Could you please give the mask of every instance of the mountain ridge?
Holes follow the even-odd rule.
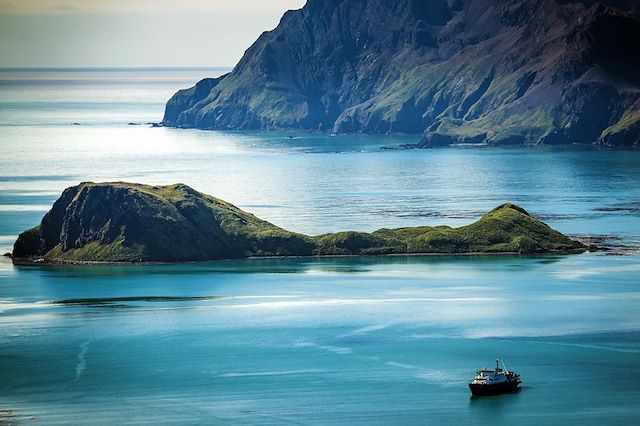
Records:
[[[191,88],[179,91],[167,103],[163,122],[166,126],[211,129],[290,129],[323,130],[344,133],[423,133],[419,146],[437,146],[457,143],[514,144],[558,144],[575,143],[640,148],[640,79],[636,71],[640,66],[640,7],[637,2],[620,0],[595,1],[527,0],[394,0],[309,0],[302,9],[285,13],[278,27],[261,35],[230,73],[215,79],[204,79]]]

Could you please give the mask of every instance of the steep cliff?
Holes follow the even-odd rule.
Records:
[[[267,255],[311,254],[312,245],[308,238],[279,228],[221,200],[200,193],[185,185],[155,186],[119,182],[115,183],[85,183],[66,189],[43,219],[39,226],[20,235],[14,246],[14,258],[42,257],[46,259],[119,262],[150,261],[185,261]]]
[[[286,12],[276,30],[263,33],[229,74],[217,79],[205,79],[192,88],[178,92],[167,104],[164,125],[210,129],[264,129],[287,128],[373,133],[423,133],[422,147],[455,143],[521,144],[550,144],[573,143],[640,147],[640,2],[629,0],[580,1],[548,0],[309,0],[304,9]]]
[[[257,256],[364,255],[429,253],[451,254],[516,252],[521,253],[578,252],[586,250],[584,245],[565,236],[532,217],[525,210],[511,204],[505,204],[488,213],[473,224],[458,228],[444,226],[391,229],[382,229],[371,233],[343,232],[312,237],[288,231],[260,219],[224,201],[196,191],[185,185],[155,186],[118,182],[114,183],[83,183],[65,190],[38,226],[21,234],[14,245],[13,258],[18,263],[26,261],[63,262],[85,261],[96,262],[186,261],[238,258]]]

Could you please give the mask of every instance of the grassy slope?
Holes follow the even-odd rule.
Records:
[[[640,111],[631,109],[626,112],[625,113],[618,122],[604,130],[600,136],[600,140],[605,142],[610,145],[615,145],[619,144],[621,140],[628,139],[634,139],[633,134],[636,134],[633,146],[637,148],[640,147],[640,136],[636,136],[640,133]]]
[[[312,245],[308,237],[288,231],[262,220],[222,200],[198,192],[185,185],[154,186],[118,182],[105,184],[83,183],[80,190],[67,208],[68,212],[85,209],[81,214],[84,228],[95,227],[95,216],[105,209],[101,205],[90,211],[92,191],[110,189],[108,194],[101,193],[98,197],[113,197],[113,191],[125,191],[124,201],[111,215],[120,218],[116,230],[124,224],[126,229],[114,238],[100,241],[98,237],[89,242],[65,250],[62,243],[38,255],[57,261],[97,261],[101,262],[174,261],[201,260],[234,257],[311,254]],[[38,245],[33,238],[41,232],[39,226],[22,234],[16,244],[26,246],[32,253]],[[100,236],[113,227],[112,218],[108,217],[99,222],[99,228],[94,234]]]
[[[84,183],[66,209],[67,215],[79,214],[84,227],[99,228],[79,243],[65,249],[63,243],[38,251],[41,225],[23,233],[16,243],[24,257],[42,257],[51,261],[95,261],[110,262],[203,260],[257,256],[360,255],[437,253],[443,254],[512,252],[525,253],[583,250],[584,246],[568,238],[532,217],[524,210],[512,204],[505,204],[493,210],[474,223],[456,229],[446,226],[381,229],[372,233],[342,232],[311,237],[291,232],[264,221],[222,200],[198,192],[185,185],[153,186],[117,182],[105,184]],[[113,216],[102,217],[102,222],[95,220],[104,210],[104,205],[95,206],[96,190],[99,202],[104,202],[104,198],[116,199],[114,193],[124,195],[116,206],[108,206],[114,211]],[[110,238],[105,238],[114,228],[118,232]]]
[[[520,207],[507,203],[486,214],[479,220],[469,225],[458,228],[452,228],[447,226],[429,227],[417,227],[393,229],[382,229],[369,234],[350,232],[324,235],[314,238],[318,245],[317,254],[352,254],[433,253],[449,254],[464,253],[499,253],[503,252],[526,253],[535,253],[579,250],[585,248],[581,244],[572,240],[532,217]]]

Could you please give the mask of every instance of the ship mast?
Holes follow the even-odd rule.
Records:
[[[499,369],[499,358],[497,355],[496,360],[496,373]]]

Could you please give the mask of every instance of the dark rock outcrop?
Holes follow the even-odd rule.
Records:
[[[399,0],[309,0],[303,9],[286,13],[275,30],[263,33],[229,74],[217,79],[205,79],[192,88],[180,91],[167,103],[164,125],[213,129],[264,129],[287,128],[373,133],[424,133],[422,147],[456,143],[531,144],[597,143],[613,146],[639,147],[640,57],[640,2],[629,0]]]
[[[451,228],[446,226],[391,229],[382,229],[372,233],[344,232],[313,237],[291,232],[259,219],[222,200],[198,192],[185,185],[153,186],[118,182],[114,183],[83,183],[65,190],[38,226],[21,234],[14,245],[13,260],[17,263],[40,261],[47,262],[118,262],[211,260],[257,256],[366,255],[426,253],[454,254],[459,253],[491,253],[510,252],[525,253],[578,252],[587,250],[584,245],[565,236],[532,217],[519,207],[508,203],[488,213],[475,223],[459,228]]]

